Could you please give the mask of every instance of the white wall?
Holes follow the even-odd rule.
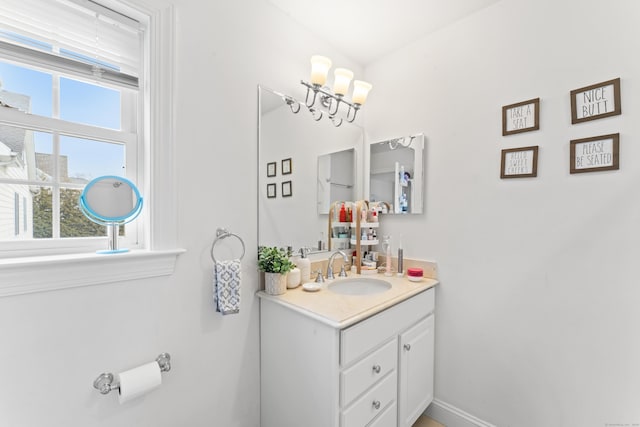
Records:
[[[505,0],[373,64],[365,69],[366,79],[375,84],[365,112],[365,126],[372,140],[424,131],[427,139],[426,213],[420,216],[382,219],[392,235],[404,234],[404,256],[438,260],[442,285],[437,289],[436,398],[498,426],[537,427],[541,426],[598,427],[615,423],[640,423],[640,341],[638,337],[640,290],[637,279],[640,233],[640,121],[640,71],[638,26],[640,3],[635,0],[602,2],[574,0]],[[622,79],[622,115],[571,126],[569,90],[618,77]],[[620,171],[569,175],[569,140],[620,131]],[[541,99],[540,131],[501,137],[501,106],[537,97]],[[500,149],[540,145],[538,178],[499,180]]]
[[[300,97],[299,80],[308,76],[310,55],[320,52],[334,58],[335,62],[354,67],[333,49],[292,22],[264,0],[221,1],[174,0],[177,24],[175,97],[179,218],[179,245],[188,251],[179,257],[175,274],[167,278],[135,281],[6,298],[0,299],[0,426],[23,427],[166,426],[193,426],[256,427],[259,423],[259,383],[258,304],[252,293],[257,289],[256,250],[257,87],[259,83]],[[217,227],[225,226],[244,237],[248,253],[243,263],[243,300],[240,315],[223,317],[213,311],[211,297],[211,260],[208,253]],[[163,350],[172,354],[173,370],[163,376],[163,387],[140,399],[120,406],[114,393],[103,397],[91,386],[94,379],[103,371],[119,372],[152,360]],[[155,6],[168,3],[156,0]]]

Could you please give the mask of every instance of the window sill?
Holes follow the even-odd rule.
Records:
[[[171,275],[174,270],[177,256],[186,251],[182,249],[156,251],[138,250],[120,254],[98,254],[94,253],[5,259],[0,260],[0,297],[94,285]]]

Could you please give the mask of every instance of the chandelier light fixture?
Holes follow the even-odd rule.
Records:
[[[354,76],[352,71],[344,68],[335,68],[334,73],[333,91],[325,85],[332,63],[329,58],[315,54],[311,59],[311,74],[310,83],[301,79],[301,84],[307,88],[305,104],[317,122],[323,115],[316,105],[317,100],[327,110],[328,116],[336,127],[341,126],[343,118],[337,118],[337,114],[341,104],[347,106],[346,120],[350,123],[354,121],[358,111],[365,102],[369,92],[372,88],[372,84],[359,80],[354,80],[352,100],[348,101],[345,97],[349,90],[350,84]]]

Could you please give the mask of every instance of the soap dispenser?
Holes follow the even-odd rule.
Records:
[[[298,287],[301,283],[301,270],[297,266],[290,270],[287,274],[287,288],[292,289]],[[295,260],[292,256],[293,251],[291,246],[287,246],[287,252],[290,260],[295,266]]]
[[[303,284],[310,281],[311,268],[311,264],[309,258],[307,258],[307,253],[308,249],[303,247],[304,248],[300,248],[300,258],[296,262],[296,267],[300,269],[301,276],[300,279]]]

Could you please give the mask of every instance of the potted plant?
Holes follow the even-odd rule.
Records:
[[[282,249],[275,247],[270,247],[264,246],[259,248],[258,261],[258,266],[260,270],[265,272],[265,292],[272,295],[279,295],[286,292],[286,276],[289,271],[293,269],[295,265],[290,261],[286,252]]]

